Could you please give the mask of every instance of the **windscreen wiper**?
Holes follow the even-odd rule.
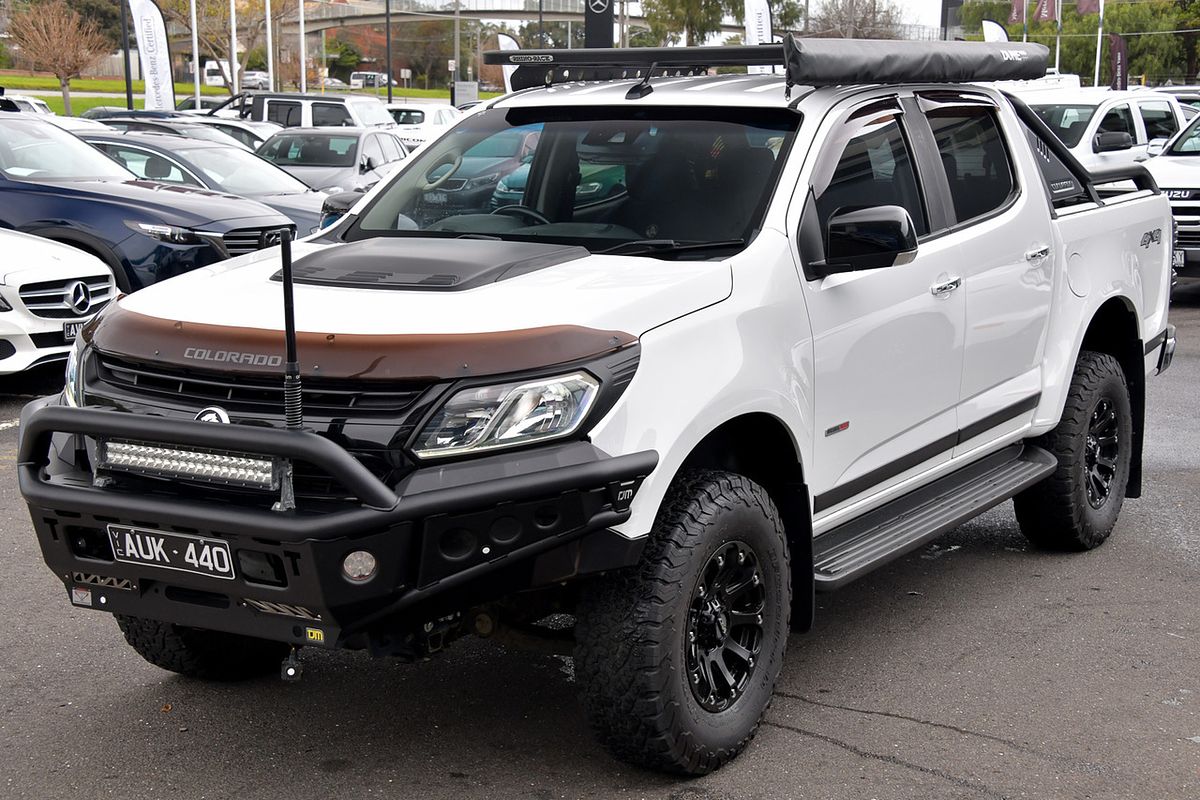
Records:
[[[739,238],[726,240],[708,241],[682,241],[671,239],[648,239],[627,241],[603,250],[596,251],[597,254],[634,254],[644,252],[665,253],[692,252],[710,250],[719,250],[742,246],[746,244],[746,239]]]

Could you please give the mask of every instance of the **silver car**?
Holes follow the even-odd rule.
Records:
[[[408,153],[403,143],[391,133],[376,129],[344,127],[340,128],[288,128],[273,135],[257,149],[258,155],[282,168],[311,187],[330,193],[368,189],[396,169]]]

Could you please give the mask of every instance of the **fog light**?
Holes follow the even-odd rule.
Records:
[[[344,575],[349,581],[357,583],[364,583],[373,577],[377,569],[377,560],[372,554],[366,551],[354,551],[345,557],[342,567]]]

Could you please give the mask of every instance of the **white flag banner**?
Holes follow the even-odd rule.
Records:
[[[747,45],[759,45],[773,42],[770,7],[767,0],[744,0],[745,37],[743,42]],[[774,70],[769,66],[749,66],[747,70],[749,74],[771,74]]]
[[[153,0],[128,0],[135,29],[143,78],[145,83],[145,110],[175,110],[174,89],[170,55],[162,12]]]
[[[499,33],[497,36],[499,49],[503,51],[514,50],[520,50],[520,43],[512,36],[506,33]],[[517,68],[515,65],[504,65],[502,68],[504,81],[505,93],[512,93],[511,77]]]
[[[984,40],[986,42],[1005,42],[1009,41],[1007,30],[1000,24],[994,20],[984,19],[981,23]]]

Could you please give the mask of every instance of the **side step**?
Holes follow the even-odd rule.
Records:
[[[1018,443],[913,491],[815,538],[813,542],[814,577],[818,591],[834,590],[897,558],[914,550],[1038,482],[1053,472],[1058,467],[1055,457],[1041,448]]]

